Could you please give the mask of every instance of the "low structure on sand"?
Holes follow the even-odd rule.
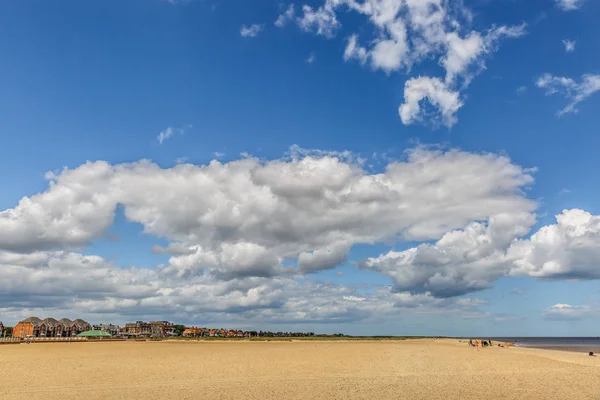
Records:
[[[110,338],[113,336],[109,333],[101,330],[88,330],[90,331],[83,332],[78,334],[77,337],[96,338]]]

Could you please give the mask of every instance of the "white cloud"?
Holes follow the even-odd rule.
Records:
[[[418,147],[407,153],[405,160],[390,162],[382,173],[367,172],[358,157],[347,152],[313,151],[293,147],[288,157],[268,161],[249,157],[226,163],[215,161],[203,166],[187,164],[164,169],[148,161],[113,165],[101,161],[50,174],[48,190],[21,200],[17,206],[0,212],[0,301],[8,312],[44,307],[103,315],[162,317],[167,312],[174,318],[230,320],[238,317],[256,321],[356,321],[378,315],[394,315],[399,308],[433,313],[449,309],[465,317],[490,317],[473,309],[485,303],[474,298],[447,299],[490,287],[496,279],[506,275],[528,276],[539,279],[600,279],[600,218],[581,210],[567,210],[557,217],[557,224],[542,227],[528,239],[524,238],[534,224],[536,203],[528,199],[524,191],[533,181],[529,172],[502,156]],[[167,246],[153,246],[153,253],[171,255],[167,263],[150,269],[121,268],[100,257],[71,252],[100,238],[114,222],[116,206],[120,205],[127,220],[141,224],[146,234],[167,239]],[[360,266],[390,277],[395,285],[366,293],[353,288],[313,282],[308,274],[343,264],[353,245],[435,240],[404,251],[393,251],[363,261]]]
[[[570,103],[558,112],[558,117],[568,113],[574,113],[578,112],[577,105],[592,95],[600,90],[600,75],[588,74],[583,74],[579,83],[571,78],[561,77],[557,77],[550,74],[545,74],[536,81],[536,86],[546,90],[546,95],[563,94]]]
[[[582,0],[555,0],[556,4],[556,6],[564,11],[569,11],[578,9],[582,6],[584,1]]]
[[[362,64],[366,63],[368,56],[366,49],[358,45],[357,41],[359,36],[353,34],[348,40],[347,45],[345,49],[344,56],[344,61],[354,60],[352,59],[358,60]]]
[[[516,242],[512,247],[509,254],[515,261],[511,273],[517,275],[528,275],[533,277],[551,279],[600,279],[600,269],[596,268],[600,261],[600,217],[578,209],[563,210],[563,213],[556,216],[557,224],[544,226],[529,239]]]
[[[573,52],[575,51],[576,41],[573,41],[565,39],[566,40],[562,40],[562,42],[565,47],[565,51],[568,53]]]
[[[218,159],[219,158],[221,158],[225,156],[225,153],[221,152],[215,152],[214,151],[213,156]]]
[[[516,237],[526,234],[535,221],[534,215],[526,212],[511,214],[504,214],[492,216],[487,224],[476,222],[470,223],[465,229],[448,232],[434,245],[424,244],[399,253],[393,251],[375,258],[369,258],[361,264],[362,268],[373,270],[389,276],[393,279],[397,290],[419,293],[428,292],[437,297],[451,297],[465,294],[490,287],[492,283],[510,270],[511,264],[506,255],[508,248]]]
[[[365,45],[360,44],[356,33],[350,35],[344,52],[344,61],[356,60],[362,65],[368,65],[374,70],[381,70],[388,74],[395,72],[410,72],[414,66],[425,60],[437,59],[446,71],[444,92],[455,93],[458,100],[460,91],[466,88],[474,76],[485,68],[485,58],[496,50],[498,43],[505,38],[516,38],[525,34],[525,25],[492,27],[486,33],[466,30],[461,22],[471,23],[472,13],[461,4],[437,0],[324,0],[323,4],[316,9],[310,6],[303,6],[303,14],[297,21],[301,28],[328,37],[333,37],[341,27],[336,14],[341,10],[350,10],[365,16],[374,29],[374,38]],[[462,106],[462,102],[455,101],[456,110],[451,112],[452,116],[443,123],[449,127],[456,121],[455,112]],[[407,125],[417,122],[429,123],[428,118],[403,118],[403,123]],[[441,80],[436,77],[420,77],[430,82],[437,82]],[[439,98],[433,95],[422,98],[428,100]],[[443,103],[439,102],[431,105],[438,107]],[[436,125],[440,122],[434,119],[433,123]]]
[[[183,130],[177,128],[169,127],[162,131],[161,131],[157,137],[159,144],[164,144],[162,143],[168,139],[169,139],[177,133],[179,133],[183,134]]]
[[[370,294],[360,293],[354,289],[342,286],[289,277],[235,279],[227,282],[219,281],[208,275],[185,277],[173,276],[159,267],[152,269],[120,269],[100,257],[64,252],[42,252],[28,258],[8,253],[0,253],[0,311],[4,317],[4,322],[13,322],[31,315],[48,315],[84,318],[94,323],[102,320],[120,323],[134,319],[167,319],[185,323],[209,322],[248,325],[258,328],[266,324],[327,323],[341,323],[378,318],[393,318],[412,310],[424,313],[451,313],[464,316],[473,305],[436,299],[428,294],[414,296],[408,293],[391,293],[389,287],[383,287]]]
[[[340,242],[327,247],[315,250],[312,252],[305,252],[300,254],[298,258],[298,264],[301,271],[305,273],[327,269],[331,269],[334,268],[343,262],[350,250],[350,246],[346,243]]]
[[[523,93],[527,92],[527,89],[529,89],[525,86],[521,86],[516,90],[517,92],[517,94],[525,94]]]
[[[438,238],[449,229],[459,228],[473,220],[484,220],[499,213],[528,211],[535,205],[518,191],[533,180],[524,170],[503,157],[418,148],[408,153],[407,160],[388,164],[386,172],[375,174],[366,172],[358,162],[344,161],[333,155],[307,155],[295,148],[292,158],[268,161],[247,158],[223,164],[217,161],[201,166],[185,164],[163,169],[148,161],[113,166],[104,162],[89,163],[52,177],[48,191],[21,200],[16,208],[0,211],[0,249],[22,252],[49,249],[74,249],[84,247],[104,234],[113,222],[117,205],[121,204],[127,220],[142,224],[144,232],[181,244],[190,251],[185,255],[176,255],[170,259],[168,270],[182,276],[208,272],[230,280],[231,276],[267,276],[291,273],[283,264],[284,259],[297,259],[301,253],[304,270],[333,267],[333,260],[342,260],[342,248],[394,239],[424,240]]]
[[[471,32],[469,36],[462,38],[455,32],[447,33],[448,50],[446,56],[440,60],[446,71],[446,82],[452,82],[456,76],[464,72],[465,68],[478,58],[484,50],[483,45],[483,39],[479,33],[475,32]]]
[[[305,61],[309,64],[313,64],[317,59],[316,54],[313,52],[312,52]]]
[[[282,28],[287,25],[287,23],[293,20],[295,16],[295,8],[294,4],[290,4],[284,13],[279,15],[277,19],[274,24],[278,27]]]
[[[252,38],[257,37],[262,30],[263,30],[264,26],[259,24],[254,24],[249,26],[243,25],[240,30],[240,35],[243,37],[247,37]]]
[[[471,223],[461,230],[449,232],[433,245],[425,244],[400,252],[391,251],[378,257],[368,258],[361,263],[361,268],[373,270],[391,277],[394,281],[396,290],[417,293],[427,292],[437,297],[452,297],[487,288],[501,276],[526,276],[547,280],[600,279],[600,271],[597,267],[600,262],[600,216],[594,216],[584,211],[575,209],[565,211],[557,217],[557,224],[542,227],[528,239],[521,239],[535,222],[535,216],[530,213],[504,214],[490,217],[487,224],[476,222]]]
[[[405,84],[404,97],[404,102],[399,108],[399,114],[403,123],[409,125],[417,121],[423,120],[427,115],[435,125],[441,124],[450,127],[457,122],[456,113],[463,104],[461,100],[458,92],[453,91],[443,82],[437,78],[421,77],[409,79]],[[421,104],[422,100],[426,100],[438,111],[433,113],[426,113]]]
[[[301,29],[305,31],[314,31],[317,35],[321,35],[327,37],[333,37],[340,24],[336,16],[334,9],[334,5],[330,4],[329,0],[322,6],[315,10],[313,7],[306,5],[302,6],[303,16],[297,19],[297,22]]]
[[[549,319],[562,320],[577,320],[582,319],[591,315],[597,312],[596,310],[587,306],[574,306],[567,304],[556,304],[546,309],[545,309],[543,313],[545,317]]]
[[[486,300],[475,298],[462,298],[456,300],[456,304],[465,307],[477,307],[489,304],[487,300]]]

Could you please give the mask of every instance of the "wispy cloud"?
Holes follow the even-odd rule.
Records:
[[[249,26],[243,25],[240,30],[240,35],[243,37],[248,37],[253,38],[258,36],[259,34],[263,29],[263,25],[258,24],[254,24]]]
[[[556,320],[577,320],[592,316],[592,315],[597,314],[598,310],[587,306],[575,306],[567,304],[556,304],[544,310],[543,313],[546,318]]]
[[[584,0],[555,0],[557,7],[564,11],[570,11],[578,9],[583,5]]]
[[[519,86],[521,87],[517,88],[517,94],[523,94],[527,91],[527,87],[525,86]]]
[[[566,39],[561,41],[565,47],[565,51],[568,53],[576,51],[575,50],[576,41],[573,41]]]
[[[280,28],[282,28],[295,18],[295,8],[294,4],[290,4],[284,13],[279,15],[277,19],[274,24],[276,26]]]
[[[312,52],[305,61],[310,64],[313,64],[317,59],[316,54],[313,52]]]
[[[569,101],[568,105],[558,112],[558,116],[568,113],[575,113],[579,110],[575,107],[596,92],[600,90],[600,75],[588,74],[584,74],[581,78],[580,82],[577,82],[571,78],[554,76],[550,74],[545,74],[536,81],[536,86],[546,90],[546,95],[563,94]]]
[[[512,294],[519,295],[523,295],[525,292],[525,290],[521,288],[513,288],[511,291]]]
[[[185,127],[181,128],[168,127],[162,131],[161,131],[157,137],[158,142],[162,145],[164,142],[172,137],[177,134],[184,134],[186,129],[191,127],[191,125],[186,125]]]
[[[226,155],[224,154],[226,153],[218,152],[214,152],[213,155],[216,158],[220,158]]]

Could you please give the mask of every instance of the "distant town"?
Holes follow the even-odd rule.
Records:
[[[343,336],[342,334],[328,335],[317,335],[313,332],[280,332],[248,330],[187,326],[166,321],[153,321],[149,322],[141,321],[126,323],[124,327],[112,324],[104,323],[93,325],[82,319],[71,320],[67,318],[61,319],[31,317],[18,322],[14,327],[5,327],[0,321],[0,338],[27,339],[38,339],[51,338],[55,339],[66,338],[162,338],[177,337],[200,338],[242,338],[265,337],[301,337],[324,336]]]

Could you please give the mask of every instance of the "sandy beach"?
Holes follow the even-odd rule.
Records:
[[[7,345],[0,345],[0,356],[3,366],[0,376],[0,399],[59,399],[81,397],[87,399],[137,399],[141,398],[218,399],[384,399],[600,399],[600,358],[574,353],[546,350],[496,347],[477,350],[455,340],[428,340],[350,342],[346,341],[250,342],[137,342]]]

